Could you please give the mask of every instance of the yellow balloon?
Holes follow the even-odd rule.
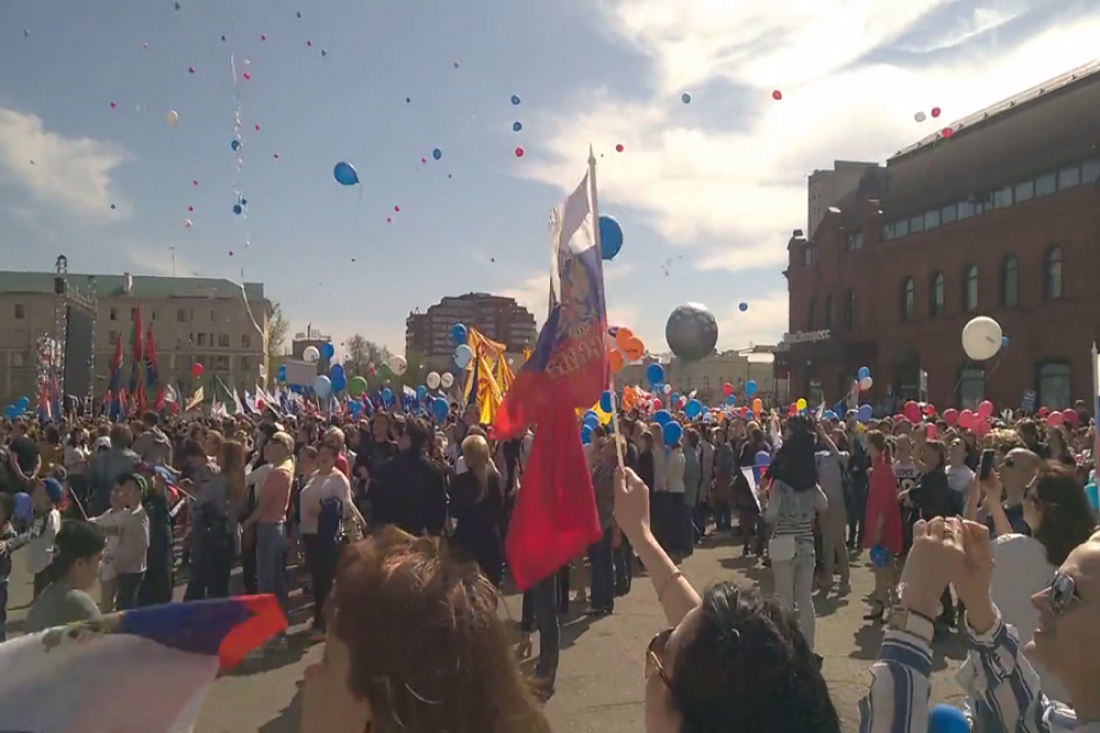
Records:
[[[799,411],[807,409],[807,401],[803,398],[799,398],[796,403],[796,407]]]
[[[179,120],[179,114],[175,111],[171,111],[166,115],[166,119],[169,126],[173,127],[177,124]]]

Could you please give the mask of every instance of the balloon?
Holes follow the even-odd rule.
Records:
[[[342,377],[346,376],[344,367],[340,364],[336,364],[331,367],[330,372],[330,377],[334,379],[338,376]]]
[[[870,376],[870,370],[867,366],[863,366],[858,369],[857,375],[857,379],[862,380]]]
[[[695,419],[703,413],[704,408],[701,402],[696,399],[691,399],[686,404],[684,410],[686,416],[691,419]]]
[[[417,401],[424,401],[427,396],[427,389],[425,385],[421,385],[416,388],[416,397]]]
[[[433,415],[439,423],[445,421],[449,412],[449,405],[446,399],[436,398],[432,400],[430,408]]]
[[[1065,419],[1063,413],[1055,411],[1050,414],[1047,418],[1047,422],[1049,426],[1059,427],[1063,425]]]
[[[752,403],[752,412],[756,414],[760,414],[763,410],[763,404],[761,398],[755,398]]]
[[[714,316],[704,305],[696,303],[687,303],[676,308],[669,317],[665,328],[666,341],[674,354],[685,361],[696,361],[713,354],[718,336],[718,327]]]
[[[395,376],[401,376],[406,373],[408,366],[407,360],[402,356],[396,355],[391,357],[388,363],[390,369]]]
[[[653,416],[653,421],[662,426],[672,421],[672,415],[668,410],[662,409],[658,409]],[[659,406],[659,400],[654,401],[655,406]]]
[[[320,360],[320,353],[316,346],[311,345],[304,348],[302,356],[303,360],[309,364],[314,364]]]
[[[432,370],[426,377],[425,381],[429,389],[435,390],[439,388],[441,380],[440,374]]]
[[[745,386],[745,391],[747,396],[751,397],[756,393],[757,389],[757,383],[753,380],[749,380]]]
[[[740,312],[746,312],[748,309],[748,304],[745,302],[741,302],[738,307]]]
[[[944,704],[936,704],[930,712],[928,725],[927,729],[929,733],[967,733],[971,730],[969,722],[962,711],[950,705]]]
[[[672,392],[672,386],[668,384],[662,384],[661,391],[666,395],[670,395]],[[677,399],[680,395],[676,395]]]
[[[521,122],[517,121],[515,121],[512,128],[514,132],[519,132],[522,130],[523,126]]]
[[[593,429],[591,425],[586,424],[582,427],[580,435],[582,442],[582,444],[587,445],[591,442],[591,437]]]
[[[866,423],[873,417],[873,407],[868,404],[862,404],[858,409],[857,414],[857,418],[860,423]]]
[[[314,385],[314,390],[319,398],[324,399],[330,395],[332,390],[332,381],[325,375],[318,375],[315,380]]]
[[[934,119],[939,117],[941,113],[941,109],[938,107],[933,107],[931,111],[931,115]]]
[[[614,400],[614,395],[612,391],[608,390],[601,395],[599,403],[601,410],[606,413],[611,413],[613,408]]]
[[[443,389],[449,389],[454,384],[455,378],[453,374],[449,372],[446,372],[441,375],[440,380],[440,384]]]
[[[919,423],[921,418],[920,408],[917,402],[911,400],[906,402],[903,408],[904,418],[913,423]]]
[[[679,407],[681,399],[681,395],[678,393],[671,392],[671,385],[665,385],[668,391],[667,390],[666,394],[672,393],[670,395],[670,406],[674,407]]]
[[[796,401],[795,406],[797,411],[801,411],[806,409],[808,404],[805,398],[800,398]]]
[[[866,391],[870,389],[873,384],[873,380],[871,376],[867,376],[859,380],[858,386],[861,391]]]
[[[649,365],[646,370],[646,376],[651,385],[661,384],[664,380],[664,370],[661,364],[654,362]]]
[[[952,426],[957,422],[960,416],[959,411],[953,408],[949,408],[944,411],[943,416],[944,421],[948,426]]]
[[[873,564],[877,568],[884,568],[890,561],[890,552],[884,547],[880,545],[875,545],[870,552],[870,558]]]
[[[19,492],[14,495],[15,506],[14,511],[14,518],[19,520],[30,521],[33,516],[33,508],[31,496],[27,493],[23,492]]]
[[[623,243],[623,234],[621,226],[614,217],[602,214],[599,218],[599,230],[601,258],[605,261],[612,261],[621,250]]]
[[[204,366],[200,363],[196,363],[192,365],[191,371],[193,378],[198,378],[202,376],[204,372]]]
[[[615,327],[615,332],[613,335],[616,347],[625,352],[630,342],[635,336],[631,329],[625,326]]]
[[[625,365],[624,358],[621,352],[616,350],[612,350],[608,354],[609,369],[610,368],[612,372],[618,372],[622,370]]]
[[[681,440],[683,433],[682,427],[677,422],[667,422],[662,427],[662,435],[666,446],[672,446],[676,444]]]
[[[276,379],[281,382],[286,382],[286,364],[282,364],[277,367],[276,374]]]
[[[174,111],[169,111],[166,117],[167,124],[171,127],[173,127],[177,124],[179,120],[179,116],[177,112],[173,110]]]
[[[653,398],[651,401],[652,405],[652,409],[656,410],[660,410],[662,407],[662,402],[660,398]]]
[[[357,184],[360,182],[356,171],[348,162],[338,162],[334,168],[333,174],[336,181],[344,186],[349,186]]]
[[[457,323],[452,326],[452,337],[456,345],[462,345],[467,343],[468,337],[468,331],[465,325],[460,323]]]
[[[636,336],[629,340],[624,351],[625,354],[628,360],[635,362],[641,359],[645,353],[645,347],[643,342]]]
[[[437,161],[441,159],[442,155],[442,151],[438,148],[434,148],[432,154],[433,158]]]
[[[774,100],[778,101],[782,100],[782,92],[779,90],[774,90],[771,95]]]
[[[725,401],[726,406],[734,406],[736,403],[736,399],[734,395],[731,394],[726,396]]]
[[[461,369],[465,369],[473,359],[473,353],[469,346],[465,344],[462,344],[457,347],[455,351],[454,358],[456,366]]]
[[[237,151],[240,149],[241,145],[240,141],[235,139],[231,141],[231,148],[233,151]]]
[[[394,396],[393,391],[388,387],[384,387],[381,392],[381,396],[384,404],[389,404],[393,402]]]
[[[368,387],[367,381],[364,377],[357,375],[351,379],[348,385],[348,392],[351,397],[356,398],[361,397]]]
[[[1062,411],[1065,422],[1069,423],[1072,427],[1076,428],[1079,421],[1078,413],[1072,409],[1066,409]]]
[[[724,396],[728,397],[733,394],[733,385],[729,382],[725,382],[723,385],[723,392]]]
[[[239,204],[235,204],[232,208],[233,213],[236,215],[241,215],[243,212],[243,207]]]
[[[331,387],[334,392],[342,392],[347,386],[347,380],[345,375],[342,370],[340,373],[333,373],[331,377]]]
[[[516,95],[512,95],[511,100],[512,105],[519,105],[521,102],[520,96]]]
[[[988,400],[983,400],[978,407],[978,414],[982,419],[987,419],[993,415],[994,410],[994,406],[992,402]]]
[[[918,111],[914,116],[915,121],[919,123],[926,121],[926,114],[922,111]]]
[[[685,104],[690,104],[692,100],[691,93],[685,92],[681,96],[681,101]]]
[[[514,151],[515,156],[518,157],[523,157],[525,150],[521,147],[517,146]]]
[[[962,330],[962,346],[967,356],[972,360],[980,361],[992,358],[1001,348],[1003,341],[1003,334],[1000,324],[989,316],[977,316],[967,323]]]
[[[823,413],[823,417],[828,420],[833,420],[837,419],[837,414],[831,410],[827,410]]]
[[[330,360],[334,355],[335,352],[334,347],[331,343],[323,343],[320,348],[319,353],[320,357],[326,360]]]
[[[975,420],[975,415],[970,409],[965,409],[959,414],[958,421],[958,425],[964,429],[969,429],[973,427]]]

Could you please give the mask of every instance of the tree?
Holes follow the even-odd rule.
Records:
[[[344,361],[345,371],[351,376],[359,375],[368,377],[371,364],[377,369],[387,364],[392,355],[387,348],[368,340],[359,334],[355,334],[346,341],[347,356]]]
[[[269,360],[283,354],[283,350],[286,344],[286,339],[290,324],[283,313],[280,302],[274,301],[272,305],[272,313],[268,321],[267,342],[267,353]]]
[[[427,374],[432,370],[427,363],[427,358],[421,353],[414,351],[408,351],[405,356],[408,366],[406,373],[401,379],[403,383],[414,388],[425,383]]]

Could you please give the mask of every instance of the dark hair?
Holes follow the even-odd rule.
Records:
[[[795,416],[787,423],[792,436],[782,444],[768,468],[767,476],[785,483],[798,492],[812,490],[817,484],[817,477],[815,453],[816,440],[810,420],[801,416]]]
[[[321,451],[328,451],[335,457],[340,455],[340,449],[334,441],[324,440],[318,446],[318,454]]]
[[[106,544],[106,534],[100,527],[87,521],[71,519],[65,519],[62,523],[55,540],[56,549],[51,563],[48,567],[50,583],[65,576],[76,561],[92,557],[104,551]]]
[[[14,495],[9,493],[0,493],[0,514],[2,514],[3,519],[9,521],[13,519],[15,514],[16,506]]]
[[[418,419],[410,419],[405,424],[405,437],[409,439],[410,451],[413,455],[420,455],[423,451],[433,433],[430,433],[424,423]]]
[[[180,452],[180,458],[185,460],[200,457],[206,457],[206,454],[200,442],[192,438],[185,441]]]
[[[740,587],[730,582],[721,582],[711,585],[703,595],[700,620],[695,634],[683,644],[670,671],[673,697],[684,720],[680,733],[709,733],[713,731],[811,731],[815,733],[841,733],[840,722],[822,674],[791,610],[782,607],[774,596],[766,596],[755,588]]]
[[[1047,461],[1040,467],[1034,484],[1029,493],[1042,511],[1042,520],[1034,536],[1045,548],[1048,562],[1056,567],[1061,566],[1072,550],[1089,539],[1096,529],[1097,517],[1089,502],[1083,487],[1077,478],[1074,470],[1056,461]]]
[[[152,427],[156,427],[159,423],[159,417],[157,413],[152,411],[146,411],[143,416],[143,421],[146,426]]]
[[[113,448],[118,449],[127,449],[133,444],[133,434],[129,427],[124,424],[120,423],[113,426],[110,430],[110,441]]]

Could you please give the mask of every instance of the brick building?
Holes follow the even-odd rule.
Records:
[[[1062,408],[1091,394],[1090,346],[1100,335],[1100,64],[1094,62],[965,118],[891,157],[884,167],[869,167],[853,189],[832,204],[808,239],[798,230],[788,244],[790,328],[775,368],[790,375],[791,394],[832,401],[846,393],[859,366],[869,366],[875,379],[869,400],[920,398],[921,371],[927,373],[927,399],[940,406],[968,406],[988,397],[1001,407],[1018,407],[1026,391],[1035,390],[1038,405]],[[961,346],[961,330],[970,319],[984,313],[1000,322],[1009,344],[986,363],[970,363]]]
[[[458,323],[474,328],[490,339],[504,344],[509,353],[521,353],[525,347],[534,346],[537,334],[534,316],[513,298],[482,293],[470,293],[455,297],[446,297],[423,313],[410,313],[406,321],[406,352],[417,352],[428,358],[449,357],[454,353],[455,345],[451,335],[453,326]]]

